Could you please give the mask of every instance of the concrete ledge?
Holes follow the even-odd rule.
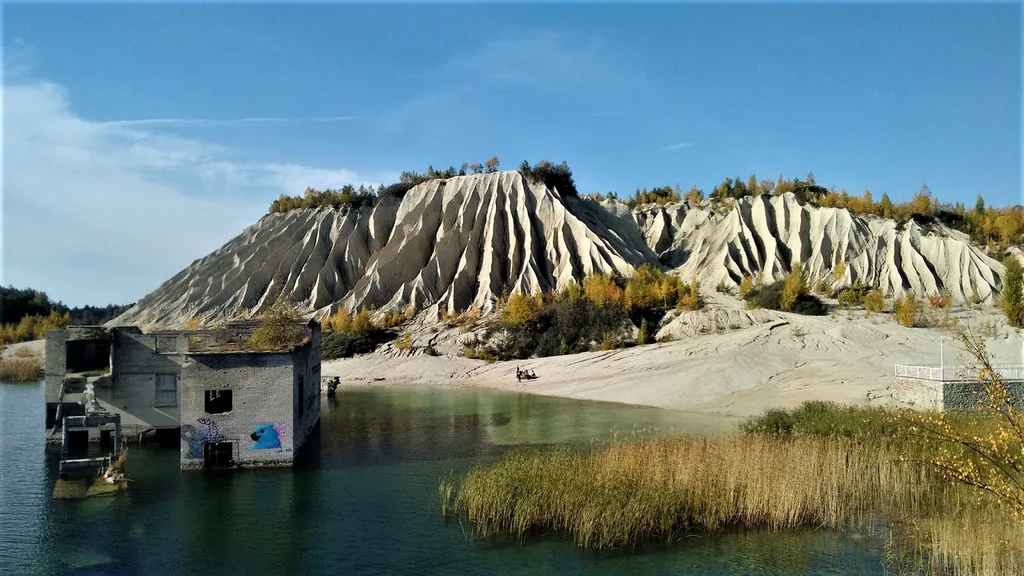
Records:
[[[891,389],[893,399],[904,403],[911,404],[914,408],[926,410],[945,410],[966,411],[975,410],[983,392],[983,383],[976,381],[943,381],[896,376],[894,380]],[[1005,382],[1016,407],[1024,409],[1024,381],[1015,380]]]

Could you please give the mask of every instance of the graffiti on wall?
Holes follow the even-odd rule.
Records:
[[[185,447],[186,453],[184,457],[187,459],[196,459],[203,458],[203,444],[216,442],[218,438],[218,428],[216,423],[212,420],[205,418],[201,418],[196,421],[199,423],[199,429],[190,425],[183,425],[181,428],[181,438],[186,443]]]
[[[284,434],[284,425],[276,424],[259,424],[254,426],[250,437],[254,442],[251,447],[253,450],[266,449],[278,449],[282,447],[281,440]]]

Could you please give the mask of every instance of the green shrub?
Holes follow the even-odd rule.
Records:
[[[649,342],[649,332],[648,323],[645,317],[641,322],[636,340],[637,345],[643,345]]]
[[[793,418],[790,413],[785,410],[779,409],[770,409],[765,411],[763,415],[751,419],[740,424],[741,430],[747,434],[761,434],[788,435],[792,433],[793,425]]]
[[[749,276],[744,276],[741,281],[739,288],[739,296],[743,298],[755,287],[753,277]]]
[[[815,401],[808,401],[791,410],[775,409],[766,410],[762,415],[751,418],[740,424],[741,431],[747,434],[799,435],[813,435],[834,437],[878,438],[893,437],[900,429],[900,423],[886,409],[849,406],[844,406],[833,402]]]
[[[837,300],[842,308],[847,309],[863,305],[865,298],[869,292],[869,288],[859,283],[857,283],[852,286],[841,291],[837,294]]]
[[[378,346],[387,342],[394,338],[393,334],[386,330],[377,329],[367,332],[352,333],[338,332],[325,335],[321,344],[321,351],[322,359],[328,360],[351,357],[355,355],[373,352]]]
[[[1001,306],[1011,327],[1024,328],[1024,271],[1015,256],[1009,256],[1004,261],[1005,272],[1003,280]]]
[[[575,197],[579,196],[571,171],[566,162],[556,165],[546,160],[539,161],[535,166],[531,167],[528,161],[524,160],[518,169],[521,175],[528,180],[539,182],[552,189],[557,191],[558,195],[562,197],[570,196]]]
[[[395,347],[400,350],[407,351],[412,349],[412,337],[410,329],[406,329],[402,335],[402,336],[395,340]]]
[[[897,299],[894,305],[894,312],[898,323],[903,326],[908,327],[916,327],[920,326],[922,322],[921,313],[921,306],[913,293],[907,293],[903,298]]]
[[[863,303],[865,309],[868,313],[877,312],[883,312],[885,300],[883,295],[880,290],[875,289],[870,291],[864,296]]]
[[[262,316],[260,325],[254,330],[249,339],[249,343],[256,348],[264,350],[285,350],[290,349],[304,342],[307,338],[307,333],[298,314],[281,308],[274,308]]]
[[[780,280],[771,284],[758,288],[751,289],[744,298],[750,308],[761,308],[773,310],[782,310],[782,296],[785,289],[786,280]],[[791,307],[790,311],[804,315],[823,315],[827,313],[827,309],[820,299],[810,294],[803,294],[797,296]]]

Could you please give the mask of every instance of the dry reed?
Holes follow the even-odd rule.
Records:
[[[0,380],[18,382],[37,380],[42,369],[40,360],[37,356],[36,358],[16,358],[0,359]]]
[[[791,529],[804,526],[841,527],[875,521],[881,509],[892,515],[903,515],[932,507],[941,495],[930,488],[936,484],[933,471],[899,462],[897,454],[881,442],[866,450],[857,441],[835,438],[805,437],[782,439],[763,436],[740,436],[724,438],[671,437],[638,443],[615,442],[591,448],[563,447],[544,451],[522,450],[509,453],[492,466],[476,466],[458,484],[451,478],[441,483],[443,510],[468,518],[479,537],[508,533],[524,539],[529,533],[552,530],[568,533],[579,546],[600,548],[636,545],[653,537],[670,541],[691,532],[739,528]]]

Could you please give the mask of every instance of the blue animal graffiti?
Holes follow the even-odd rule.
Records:
[[[281,448],[281,436],[283,433],[282,427],[271,424],[261,424],[254,427],[250,437],[254,442],[251,448],[255,450],[262,449],[274,449]]]
[[[200,424],[201,431],[190,425],[183,425],[181,428],[181,439],[186,442],[187,448],[185,459],[199,459],[203,457],[203,446],[207,443],[216,442],[218,438],[218,428],[215,422],[206,418],[201,418],[196,421]]]

